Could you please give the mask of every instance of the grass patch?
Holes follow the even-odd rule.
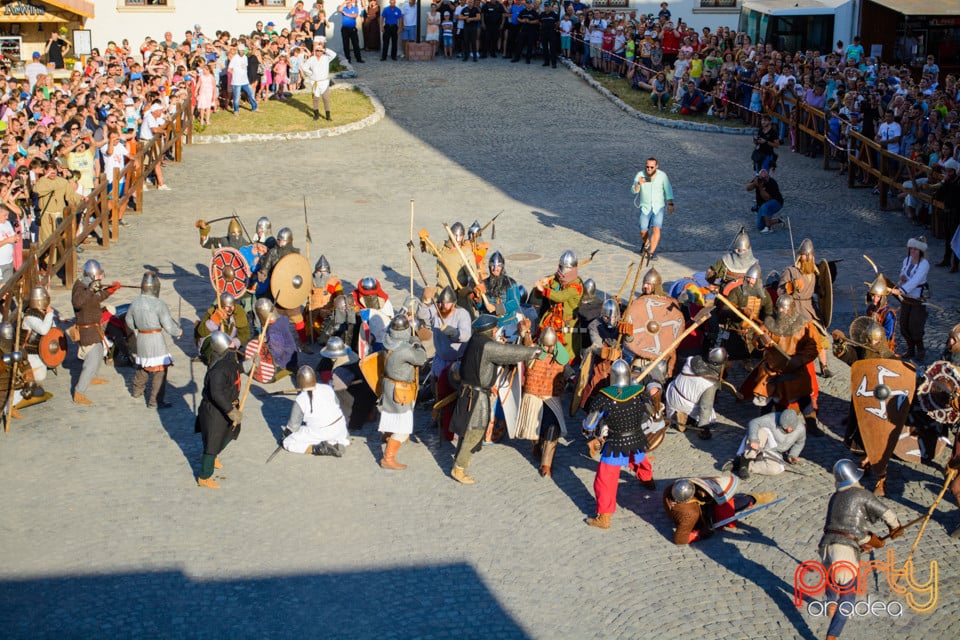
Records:
[[[257,114],[249,111],[249,104],[241,101],[240,113],[237,117],[227,110],[212,114],[210,125],[203,127],[195,121],[195,133],[202,135],[296,133],[340,126],[361,120],[374,112],[373,104],[367,96],[357,88],[338,90],[331,90],[330,95],[332,121],[326,121],[323,117],[323,105],[321,101],[321,120],[314,121],[312,115],[312,98],[309,92],[295,94],[285,101],[271,100],[259,102]]]
[[[665,119],[678,120],[737,128],[754,128],[743,123],[742,119],[732,117],[725,120],[710,116],[702,115],[690,116],[672,112],[673,101],[662,111],[657,110],[651,100],[649,91],[631,89],[628,80],[624,78],[615,78],[603,73],[593,71],[589,72],[592,78],[627,104],[641,113]],[[729,113],[733,114],[735,110],[731,109]]]

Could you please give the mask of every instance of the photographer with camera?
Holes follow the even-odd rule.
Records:
[[[766,169],[760,169],[753,180],[746,185],[746,190],[756,192],[756,210],[757,216],[756,221],[757,229],[764,234],[770,233],[783,224],[782,219],[773,217],[782,209],[784,201],[783,196],[776,181],[771,177]]]
[[[754,171],[758,173],[761,169],[771,172],[776,171],[776,162],[778,157],[775,150],[780,145],[779,134],[769,115],[765,114],[761,117],[761,123],[753,139],[755,147],[751,157]]]

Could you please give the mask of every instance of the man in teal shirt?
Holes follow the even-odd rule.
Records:
[[[640,211],[639,219],[640,233],[644,253],[648,254],[650,261],[657,259],[655,254],[660,238],[660,229],[662,225],[665,210],[670,214],[674,214],[674,206],[672,189],[668,176],[663,172],[658,170],[658,163],[656,159],[651,157],[645,162],[645,170],[637,173],[632,186],[632,191],[635,195],[634,204]]]

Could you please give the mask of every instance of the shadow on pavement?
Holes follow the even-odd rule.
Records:
[[[469,564],[454,564],[382,568],[371,570],[198,581],[179,570],[7,580],[0,582],[0,596],[5,604],[0,614],[5,638],[92,638],[108,636],[178,638],[371,638],[396,637],[449,638],[464,637],[529,638]]]

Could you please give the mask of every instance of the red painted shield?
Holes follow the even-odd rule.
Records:
[[[273,381],[275,373],[275,367],[269,350],[265,348],[260,352],[260,338],[250,339],[245,350],[245,358],[253,362],[259,351],[260,357],[258,364],[250,373],[257,382],[265,383],[269,383]]]
[[[246,292],[247,284],[250,274],[250,268],[246,260],[238,250],[231,248],[221,248],[214,253],[209,266],[209,270],[211,281],[218,295],[226,292],[238,298]]]
[[[900,432],[907,418],[916,387],[916,374],[914,369],[903,361],[894,359],[866,359],[855,362],[851,367],[851,397],[868,461],[873,465],[888,461],[898,441]],[[882,385],[889,389],[889,396],[884,400],[877,398],[878,388]]]
[[[960,397],[960,370],[948,361],[942,360],[933,363],[925,372],[924,377],[917,389],[918,404],[931,419],[942,424],[957,424],[960,420],[960,407],[957,402]]]
[[[38,354],[42,362],[49,368],[54,368],[60,365],[65,359],[67,348],[67,342],[66,337],[63,331],[56,327],[51,327],[47,334],[41,337],[38,347]]]

